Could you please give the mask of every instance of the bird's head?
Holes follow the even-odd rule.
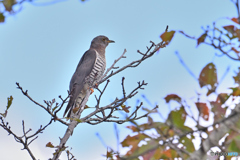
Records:
[[[105,49],[108,45],[110,43],[114,43],[114,41],[113,40],[109,40],[109,38],[105,36],[100,35],[100,36],[95,37],[92,41],[91,43],[91,47],[94,48],[104,48]]]

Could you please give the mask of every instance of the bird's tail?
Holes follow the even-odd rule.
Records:
[[[72,98],[70,98],[69,102],[66,109],[64,113],[64,117],[67,112],[68,112],[67,117],[68,118],[73,118],[70,116],[74,113],[72,113],[74,108],[79,107],[80,107],[86,95],[86,93],[82,92],[80,92],[80,93],[77,97],[74,103],[74,99]],[[83,109],[85,108],[81,108],[81,110]]]

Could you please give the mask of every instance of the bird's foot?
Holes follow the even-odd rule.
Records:
[[[98,88],[98,85],[97,82],[94,86],[94,88]]]
[[[94,89],[92,88],[90,88],[91,92],[90,94],[92,94],[94,91]]]

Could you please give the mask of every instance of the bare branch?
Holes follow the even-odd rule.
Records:
[[[68,94],[68,97],[64,99],[61,105],[57,111],[53,112],[50,111],[52,110],[50,110],[53,103],[52,103],[45,101],[43,102],[48,105],[47,106],[46,108],[44,105],[43,105],[37,102],[30,97],[28,93],[28,90],[24,91],[18,82],[16,82],[17,88],[20,89],[23,94],[24,95],[28,98],[31,100],[29,101],[31,101],[42,108],[50,114],[54,119],[55,120],[56,120],[65,125],[69,125],[66,122],[61,119],[57,117],[56,113],[60,111],[60,110],[66,102],[66,101],[69,96]],[[61,96],[58,98],[62,99]]]

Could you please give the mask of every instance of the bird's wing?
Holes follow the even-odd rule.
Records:
[[[91,49],[87,51],[86,51],[79,62],[75,72],[72,77],[70,83],[70,99],[64,113],[64,117],[68,110],[70,113],[74,104],[75,100],[83,88],[84,84],[84,81],[87,76],[91,73],[92,69],[94,66],[96,59],[96,51]],[[69,113],[68,115],[70,115]]]

